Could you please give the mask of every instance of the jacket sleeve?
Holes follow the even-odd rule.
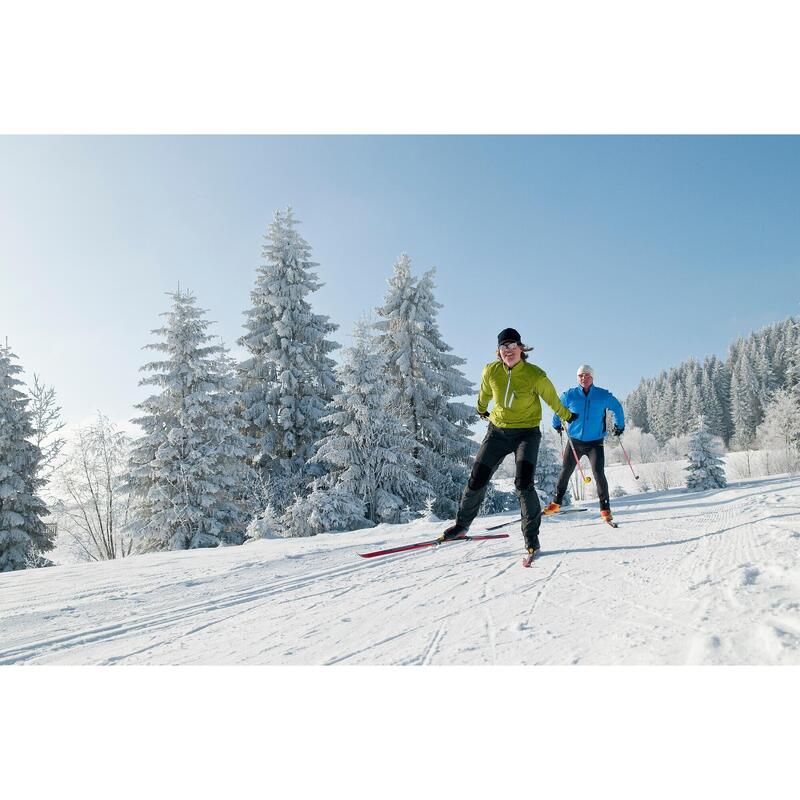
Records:
[[[557,413],[554,413],[552,420],[552,426],[554,429],[561,426],[563,424],[561,419]],[[566,391],[560,396],[560,401],[566,408],[566,403],[568,392]]]
[[[487,411],[488,404],[492,397],[492,392],[488,376],[489,367],[488,365],[483,369],[477,404],[477,410],[480,415]]]
[[[539,394],[551,408],[555,411],[557,416],[566,421],[570,414],[570,412],[561,402],[552,383],[547,376],[543,373],[538,382],[537,390]]]
[[[610,392],[609,393],[607,407],[614,415],[616,425],[621,428],[625,426],[625,422],[624,411],[622,405],[616,397]]]

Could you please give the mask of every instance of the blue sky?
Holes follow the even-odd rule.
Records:
[[[723,355],[733,338],[800,311],[800,138],[760,136],[374,137],[364,136],[0,137],[0,336],[7,336],[24,369],[55,385],[67,420],[80,421],[99,409],[118,420],[130,418],[146,390],[137,386],[148,343],[176,285],[193,290],[229,346],[239,337],[266,229],[275,209],[291,204],[313,249],[323,287],[313,299],[315,310],[341,326],[336,339],[346,346],[355,319],[381,303],[394,260],[407,251],[416,274],[436,265],[443,338],[467,361],[465,372],[474,382],[492,356],[498,330],[516,326],[560,391],[574,384],[575,367],[585,361],[596,367],[596,382],[623,398],[641,379],[691,356]]]

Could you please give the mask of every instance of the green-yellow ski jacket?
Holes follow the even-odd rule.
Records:
[[[566,420],[570,415],[570,411],[562,404],[552,383],[541,368],[522,360],[509,369],[503,362],[498,360],[484,366],[476,410],[481,414],[486,412],[490,399],[495,401],[489,418],[493,425],[503,428],[530,428],[539,426],[542,416],[540,396],[562,420]]]

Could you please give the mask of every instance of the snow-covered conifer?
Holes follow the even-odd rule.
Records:
[[[683,433],[687,432],[691,429],[690,421],[698,418],[704,414],[704,405],[702,395],[702,377],[700,377],[697,382],[692,382],[689,387],[687,394],[688,399],[687,408],[687,420],[683,427]]]
[[[690,398],[679,379],[675,385],[673,409],[672,420],[673,418],[673,426],[670,434],[670,438],[674,436],[683,434],[689,428],[691,423],[690,408]]]
[[[722,411],[722,426],[719,432],[725,442],[729,443],[733,435],[733,424],[731,414],[731,403],[730,392],[731,380],[729,367],[723,362],[712,356],[709,362],[712,384]],[[714,421],[712,417],[712,425]]]
[[[465,360],[450,353],[451,349],[442,339],[436,318],[440,305],[434,298],[434,270],[429,270],[418,280],[411,276],[410,258],[403,253],[396,263],[384,304],[376,311],[382,319],[375,325],[379,332],[377,349],[386,359],[391,409],[402,420],[418,444],[414,454],[419,462],[419,477],[433,488],[436,501],[434,507],[435,513],[442,518],[452,517],[456,512],[462,491],[468,477],[469,462],[477,448],[469,426],[477,419],[472,408],[452,398],[471,394],[473,387],[458,368]]]
[[[716,392],[713,385],[712,378],[709,370],[705,369],[703,371],[699,393],[700,397],[700,409],[694,413],[695,419],[701,415],[705,417],[708,429],[713,435],[723,436],[725,431],[724,424],[723,411]]]
[[[710,434],[702,417],[701,417],[691,437],[687,456],[689,463],[685,469],[688,474],[686,482],[687,489],[695,491],[725,487],[727,483],[723,463],[720,457],[721,443]]]
[[[562,459],[551,436],[547,434],[542,437],[540,445],[534,479],[535,486],[541,498],[547,503],[551,502],[555,497],[557,481],[562,467]],[[569,505],[572,501],[571,492],[568,486],[561,505]]]
[[[267,504],[265,508],[253,517],[247,527],[246,532],[246,538],[248,541],[272,538],[280,538],[284,527],[280,516],[275,510],[271,504]]]
[[[324,316],[313,313],[307,297],[321,287],[313,269],[319,265],[311,260],[311,248],[298,232],[291,208],[283,212],[277,211],[269,227],[262,253],[264,262],[257,270],[255,286],[251,293],[251,307],[246,311],[245,334],[238,341],[251,355],[240,366],[243,415],[250,447],[250,462],[262,472],[274,506],[281,512],[291,503],[294,495],[306,493],[308,482],[317,474],[307,466],[315,451],[315,444],[324,432],[321,419],[336,387],[333,361],[328,354],[339,346],[325,337],[337,328]]]
[[[629,422],[655,434],[660,442],[687,431],[698,411],[698,389],[701,409],[710,430],[735,446],[745,448],[752,442],[756,427],[763,418],[764,405],[776,389],[800,385],[800,328],[793,317],[732,342],[725,362],[712,355],[705,358],[702,366],[692,357],[675,368],[663,371],[655,378],[644,378],[626,400]]]
[[[15,361],[17,357],[8,346],[0,346],[0,572],[22,569],[43,560],[40,554],[53,548],[53,536],[42,520],[49,512],[38,493],[44,482],[38,475],[43,453],[35,443],[36,434],[29,405],[30,400],[18,387],[23,384],[16,376],[22,369]]]
[[[757,426],[761,420],[762,412],[758,397],[759,393],[754,366],[749,351],[745,348],[741,353],[738,363],[732,372],[731,385],[731,415],[733,426],[732,444],[739,449],[746,449],[750,447],[754,438]]]
[[[648,424],[647,415],[647,410],[645,394],[646,390],[646,385],[643,379],[637,388],[629,395],[624,404],[625,416],[627,425],[645,429]]]
[[[754,364],[758,388],[758,395],[761,407],[765,406],[774,392],[780,385],[772,365],[770,358],[768,330],[755,347]]]
[[[284,536],[297,537],[309,536],[329,532],[356,530],[372,526],[372,522],[364,517],[364,505],[362,499],[341,486],[327,486],[316,480],[312,484],[310,493],[296,498],[294,502],[287,510],[282,520]]]
[[[235,410],[234,381],[224,347],[213,343],[207,329],[211,324],[197,307],[193,293],[179,291],[170,295],[173,301],[171,310],[165,313],[166,325],[154,332],[164,340],[144,347],[164,353],[165,359],[144,365],[141,370],[151,373],[140,384],[156,386],[160,391],[136,406],[144,414],[135,421],[146,433],[132,447],[129,486],[137,501],[137,527],[145,548],[162,549],[183,549],[242,543],[245,521],[238,494],[243,474],[246,445]]]
[[[386,522],[399,522],[403,507],[421,508],[434,490],[417,474],[418,464],[412,454],[418,444],[403,423],[392,410],[386,388],[386,359],[378,350],[372,328],[362,320],[353,329],[353,346],[344,351],[344,360],[338,371],[341,388],[329,405],[327,416],[322,419],[330,431],[319,443],[318,451],[312,460],[328,470],[320,485],[343,490],[360,499],[363,503],[362,514],[373,523]]]

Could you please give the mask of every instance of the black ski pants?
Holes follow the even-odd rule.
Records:
[[[464,490],[455,523],[468,529],[474,520],[485,496],[490,479],[507,455],[514,452],[516,464],[515,485],[522,516],[522,529],[526,547],[539,548],[538,534],[541,520],[541,507],[534,483],[534,478],[541,436],[540,428],[499,428],[490,423],[485,437],[478,451],[467,486]]]
[[[603,440],[585,441],[571,439],[579,459],[584,455],[588,456],[596,486],[601,510],[610,508],[608,483],[604,473],[604,451]],[[563,454],[562,469],[558,479],[554,502],[561,504],[568,486],[569,481],[576,467],[576,460],[568,441]]]

